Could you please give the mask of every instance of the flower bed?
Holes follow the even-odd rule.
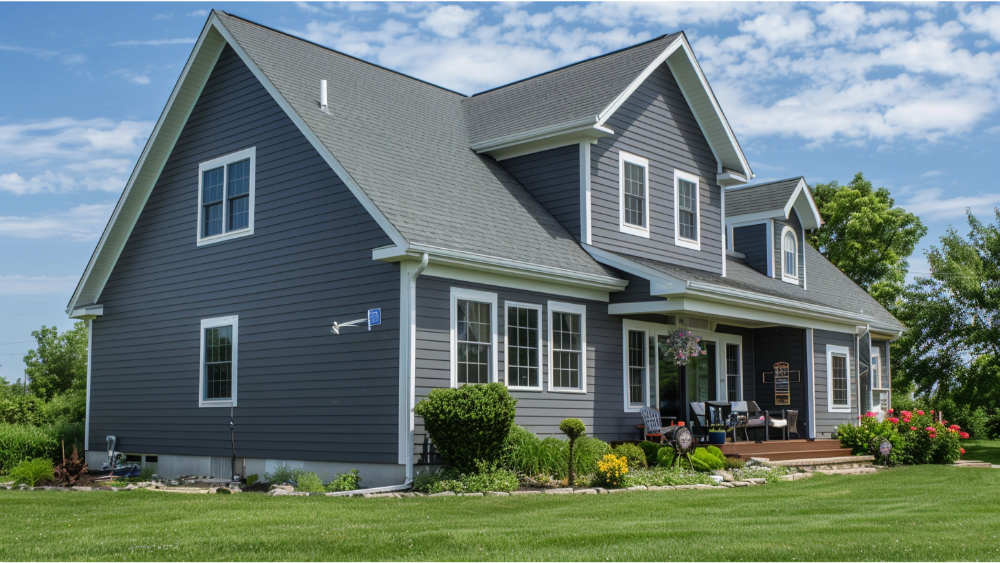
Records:
[[[948,425],[946,421],[935,421],[933,411],[926,413],[920,409],[915,412],[901,411],[897,416],[893,409],[889,409],[890,416],[879,422],[875,413],[869,412],[859,418],[859,425],[844,424],[837,427],[837,436],[844,447],[850,447],[854,455],[878,454],[878,447],[882,440],[887,440],[893,447],[888,459],[882,458],[884,462],[891,465],[900,464],[943,464],[956,462],[964,452],[958,440],[969,438],[969,434],[965,432],[957,425]]]

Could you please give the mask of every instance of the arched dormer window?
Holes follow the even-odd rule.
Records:
[[[791,283],[798,284],[799,280],[798,267],[798,249],[797,238],[794,229],[786,225],[782,231],[782,280]]]

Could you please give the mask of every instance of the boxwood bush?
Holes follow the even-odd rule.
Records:
[[[482,385],[465,385],[457,389],[441,388],[432,390],[427,398],[416,405],[415,414],[423,418],[426,430],[445,463],[463,473],[474,473],[477,469],[477,462],[493,464],[503,456],[504,445],[514,421],[516,400],[510,396],[505,385],[498,382]]]

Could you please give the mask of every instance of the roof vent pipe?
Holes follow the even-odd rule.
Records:
[[[329,113],[328,107],[327,84],[327,80],[321,80],[320,87],[321,92],[320,95],[320,106],[322,111]]]

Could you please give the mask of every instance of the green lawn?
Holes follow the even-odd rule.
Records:
[[[0,491],[0,560],[718,560],[1000,560],[1000,470],[925,466],[893,469],[868,476],[818,476],[808,480],[748,488],[707,491],[633,492],[607,496],[450,497],[389,499],[191,495],[139,491],[112,493]]]
[[[962,447],[966,450],[966,455],[962,456],[964,459],[984,461],[994,464],[1000,464],[1000,440],[968,440],[961,443]]]

